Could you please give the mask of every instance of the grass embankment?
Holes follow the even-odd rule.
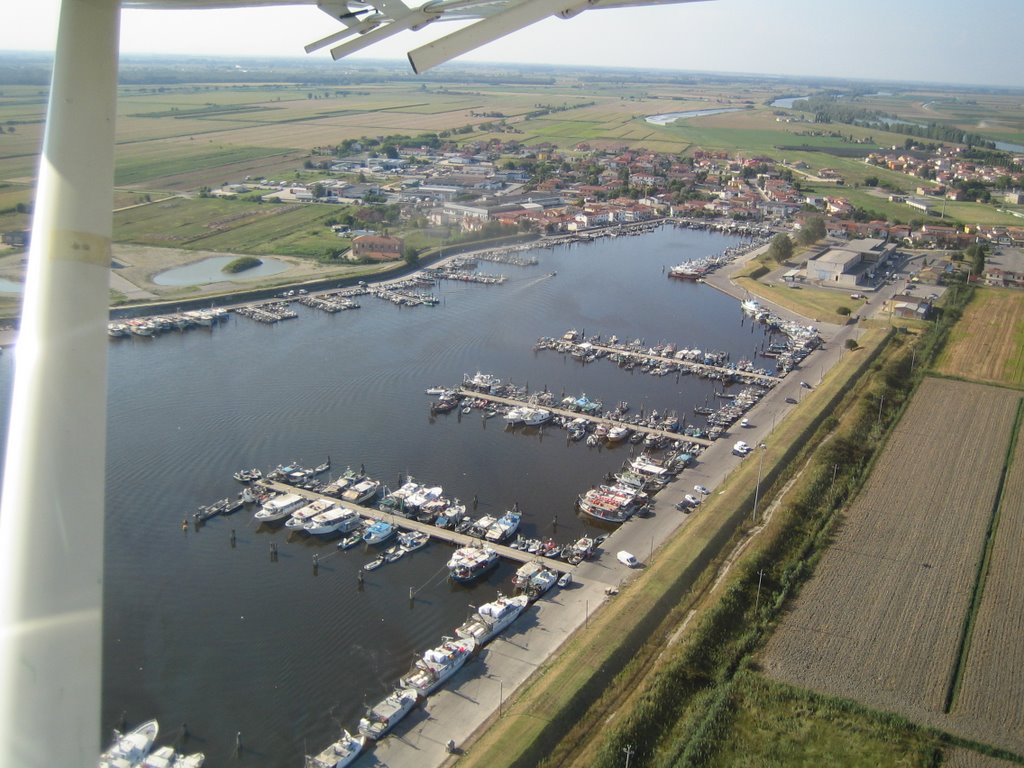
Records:
[[[659,549],[643,575],[626,587],[618,598],[590,619],[589,626],[572,637],[558,657],[520,693],[502,717],[471,747],[462,763],[470,766],[537,765],[546,757],[549,764],[563,764],[572,759],[595,733],[600,733],[608,716],[615,713],[657,660],[687,614],[711,585],[713,571],[738,527],[751,515],[758,465],[750,460],[735,471],[713,498],[706,502],[680,535]],[[856,378],[880,344],[885,333],[876,330],[865,335],[861,352],[846,356],[826,381],[770,436],[763,468],[763,489],[793,470],[795,454],[811,432],[826,418],[852,378]]]

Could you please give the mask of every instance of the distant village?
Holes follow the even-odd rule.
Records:
[[[845,180],[835,168],[811,168],[804,162],[785,163],[765,156],[744,157],[699,150],[686,157],[631,148],[610,149],[581,142],[568,151],[546,143],[527,146],[513,139],[457,144],[428,133],[427,137],[348,140],[342,146],[318,148],[307,161],[302,182],[251,178],[202,193],[213,197],[255,199],[275,203],[321,203],[391,207],[391,235],[371,223],[380,216],[357,216],[355,225],[335,225],[335,232],[353,242],[347,258],[357,261],[390,261],[407,256],[400,234],[417,228],[446,227],[464,236],[524,232],[554,235],[576,233],[670,217],[748,229],[782,231],[800,230],[809,217],[823,218],[828,236],[835,239],[874,238],[908,247],[962,249],[979,242],[1010,248],[1024,247],[1024,226],[955,225],[942,217],[943,201],[1004,199],[1008,205],[1024,204],[1024,156],[1013,156],[1009,165],[994,165],[964,157],[962,148],[937,145],[924,150],[910,146],[870,153],[863,162],[921,179],[915,195],[879,189],[880,199],[907,205],[906,224],[880,219],[855,206],[843,195]],[[994,267],[984,278],[993,284],[1024,285],[1024,269]],[[832,186],[834,194],[809,194],[800,190],[803,181]],[[7,233],[4,240],[15,244],[20,233]]]

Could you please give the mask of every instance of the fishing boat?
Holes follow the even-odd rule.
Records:
[[[484,546],[472,546],[459,548],[447,562],[451,579],[460,583],[467,583],[473,581],[487,573],[499,564],[499,555],[494,549]]]
[[[546,409],[536,408],[527,408],[523,414],[522,424],[528,427],[542,425],[552,420],[553,416],[552,412]]]
[[[269,500],[255,513],[254,518],[257,523],[270,523],[285,520],[308,503],[307,499],[296,494],[288,493],[276,497]]]
[[[364,746],[366,740],[365,736],[354,737],[347,730],[343,730],[338,740],[331,744],[315,756],[305,756],[305,768],[343,768],[351,763],[357,758]]]
[[[466,512],[466,506],[459,503],[457,499],[454,504],[450,505],[436,517],[435,523],[438,527],[449,529],[454,528],[465,518]]]
[[[376,569],[385,564],[387,561],[383,553],[380,553],[377,557],[363,565],[362,568],[365,571],[371,571]]]
[[[528,562],[520,566],[513,578],[513,584],[530,600],[535,600],[551,588],[556,582],[558,578],[557,572],[549,568],[538,560]]]
[[[476,641],[471,638],[456,638],[446,637],[439,646],[425,651],[421,658],[417,659],[409,673],[402,677],[399,684],[404,688],[412,689],[421,696],[427,696],[438,688],[461,668],[476,648]]]
[[[156,739],[159,729],[158,723],[155,719],[144,722],[131,731],[123,734],[117,730],[114,731],[114,743],[100,755],[97,768],[124,768],[124,766],[137,766],[148,756]]]
[[[383,700],[368,710],[366,716],[359,721],[358,732],[369,739],[378,740],[387,734],[415,705],[419,698],[416,691],[407,688],[394,691]]]
[[[344,550],[349,549],[363,542],[362,533],[356,532],[339,540],[336,546],[338,550]]]
[[[619,442],[628,438],[631,431],[629,428],[621,426],[614,426],[607,431],[606,438],[607,442],[612,443]]]
[[[363,535],[363,541],[368,544],[379,544],[386,541],[395,535],[396,529],[394,525],[385,521],[374,521],[366,530]]]
[[[396,561],[401,558],[406,554],[406,550],[400,545],[396,544],[384,551],[383,556],[386,563],[391,563]]]
[[[313,470],[313,475],[321,474],[329,470],[331,465],[331,460],[329,455],[325,462],[317,466]]]
[[[521,519],[521,514],[517,511],[512,511],[508,512],[496,520],[486,529],[484,537],[486,540],[497,543],[503,543],[512,537],[518,529]]]
[[[482,646],[510,625],[525,609],[528,605],[529,601],[525,594],[510,598],[499,594],[496,600],[481,605],[475,614],[455,631],[458,636],[465,639],[473,639],[478,646]]]
[[[226,512],[232,501],[228,498],[223,498],[209,505],[199,507],[195,513],[193,513],[193,518],[197,523],[201,523],[219,514]]]
[[[366,478],[351,485],[343,491],[340,498],[347,502],[357,504],[364,504],[375,498],[380,488],[381,482]]]

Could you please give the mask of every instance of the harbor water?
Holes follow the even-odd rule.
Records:
[[[480,270],[509,276],[497,286],[444,282],[436,290],[438,307],[403,308],[366,296],[361,309],[332,315],[295,304],[299,318],[268,326],[236,315],[216,327],[110,342],[104,638],[103,741],[124,714],[130,724],[158,717],[162,743],[171,743],[187,723],[187,751],[205,751],[208,765],[293,766],[334,739],[340,727],[354,728],[365,707],[386,695],[417,653],[434,645],[499,590],[510,592],[514,564],[505,563],[481,582],[467,587],[449,583],[444,565],[452,549],[438,542],[357,579],[362,565],[374,556],[361,546],[343,552],[327,541],[254,525],[251,507],[183,532],[182,523],[197,507],[241,490],[233,471],[296,461],[311,467],[331,457],[331,475],[360,466],[392,487],[407,476],[440,486],[484,515],[520,506],[524,534],[570,542],[592,527],[573,510],[576,496],[622,465],[632,447],[600,448],[570,442],[559,428],[507,430],[501,418],[484,420],[478,411],[431,416],[426,387],[459,384],[464,374],[484,371],[525,386],[631,404],[633,411],[674,411],[692,423],[694,405],[706,402],[720,383],[691,376],[653,377],[600,360],[584,365],[569,356],[531,348],[540,336],[559,336],[567,330],[728,352],[733,361],[751,357],[763,341],[763,330],[742,315],[737,301],[703,284],[668,279],[666,269],[685,260],[720,253],[739,238],[666,226],[651,233],[537,250],[538,264],[524,267],[480,262]],[[6,417],[15,353],[0,355],[0,377]],[[245,747],[240,757],[233,754],[238,731]]]

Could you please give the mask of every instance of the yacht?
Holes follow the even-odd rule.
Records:
[[[257,523],[267,523],[280,521],[286,519],[308,503],[307,499],[296,494],[287,493],[273,498],[263,504],[260,510],[255,513],[254,517]]]
[[[354,737],[347,730],[343,730],[338,739],[315,756],[306,756],[305,768],[343,768],[351,763],[357,758],[364,746],[366,740],[365,736]]]
[[[334,502],[329,499],[317,499],[311,503],[295,511],[285,523],[285,527],[290,530],[303,530],[306,524],[313,518],[334,507]]]
[[[481,605],[475,614],[455,631],[458,636],[467,639],[472,638],[478,646],[482,646],[512,623],[525,609],[528,605],[529,601],[526,595],[521,595],[509,598],[499,594],[496,600]]]
[[[448,637],[443,639],[442,644],[424,652],[421,658],[416,661],[411,671],[401,678],[400,685],[413,690],[422,696],[427,696],[439,687],[460,669],[476,648],[476,641],[471,638],[462,638],[456,639]]]
[[[532,409],[525,409],[523,416],[523,422],[524,426],[539,426],[545,424],[553,418],[552,412],[548,410],[540,408],[534,408]]]
[[[362,524],[362,519],[354,510],[332,506],[309,520],[303,527],[306,532],[313,535],[326,535],[337,532],[344,535],[350,533]]]
[[[140,768],[201,768],[205,761],[205,753],[179,754],[170,746],[164,746],[155,750],[140,764]]]
[[[416,691],[407,688],[394,691],[390,695],[367,711],[367,716],[361,719],[358,726],[359,733],[372,740],[378,740],[388,733],[412,708],[417,702],[419,697]]]

